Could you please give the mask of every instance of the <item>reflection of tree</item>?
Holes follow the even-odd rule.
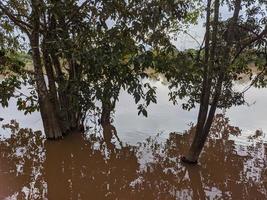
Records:
[[[231,126],[228,119],[222,114],[218,114],[211,130],[211,135],[208,141],[200,161],[202,166],[193,166],[182,165],[177,157],[183,154],[189,146],[194,127],[187,133],[183,135],[172,133],[166,143],[162,144],[158,144],[156,140],[151,140],[143,146],[141,152],[145,152],[149,149],[153,155],[153,159],[145,165],[149,170],[141,173],[142,181],[136,183],[140,189],[139,193],[146,193],[146,186],[154,193],[154,198],[165,199],[204,199],[208,197],[214,199],[263,199],[267,196],[266,183],[262,182],[264,179],[263,172],[266,164],[265,148],[263,143],[258,143],[255,147],[246,149],[247,155],[240,156],[236,151],[237,146],[233,141],[229,139],[230,134],[238,137],[241,133],[240,128]],[[251,170],[254,176],[260,179],[251,179]],[[149,146],[161,146],[156,148],[146,148]],[[166,193],[170,195],[166,198]],[[148,173],[151,175],[148,177]]]
[[[104,123],[106,124],[102,124],[103,132],[103,138],[105,142],[107,145],[107,146],[110,150],[114,150],[115,146],[116,147],[112,142],[112,138],[115,138],[119,143],[121,147],[122,145],[122,143],[118,136],[116,128],[110,123]]]
[[[212,133],[208,141],[200,161],[201,166],[188,166],[181,163],[179,157],[187,151],[194,128],[182,135],[171,133],[168,141],[160,143],[156,138],[150,138],[138,146],[119,146],[113,145],[111,150],[108,145],[99,138],[93,135],[84,135],[77,133],[72,134],[60,141],[45,141],[40,134],[34,133],[29,129],[20,129],[15,121],[5,127],[12,131],[11,137],[0,142],[0,199],[16,194],[19,199],[117,199],[203,199],[207,198],[216,199],[263,199],[267,196],[266,161],[266,145],[262,142],[263,134],[258,132],[248,139],[253,145],[247,146],[238,145],[228,138],[232,135],[238,136],[241,132],[237,127],[229,126],[229,120],[223,115],[217,115],[212,128]],[[239,153],[241,147],[245,153],[242,157]]]
[[[124,147],[120,149],[115,149],[107,155],[106,147],[99,145],[99,149],[94,148],[94,144],[87,140],[79,133],[76,133],[69,136],[62,141],[59,141],[57,145],[53,142],[51,144],[49,140],[46,144],[47,156],[45,164],[45,170],[48,187],[48,195],[49,199],[92,199],[104,199],[105,197],[114,198],[121,195],[127,195],[127,184],[130,180],[135,178],[136,171],[138,167],[137,159],[131,147]],[[55,177],[57,177],[56,183],[55,181]]]
[[[42,199],[46,197],[50,199],[105,199],[103,198],[114,199],[119,196],[127,200],[130,190],[129,183],[136,178],[136,173],[139,165],[135,153],[135,148],[127,145],[123,147],[118,148],[114,145],[112,151],[107,150],[107,145],[97,138],[92,136],[87,139],[81,134],[77,133],[71,134],[63,140],[55,141],[44,141],[41,135],[34,133],[29,129],[20,129],[17,123],[13,122],[5,128],[11,128],[12,133],[11,138],[0,142],[1,157],[0,164],[0,190],[1,198],[13,195],[17,193],[20,195],[19,199],[27,199],[25,195],[24,188],[28,188],[29,195],[28,199]],[[22,154],[16,153],[22,149],[25,149]],[[17,166],[21,166],[21,171]]]
[[[37,199],[44,196],[43,195],[45,192],[45,186],[43,178],[40,174],[42,173],[42,164],[44,160],[43,138],[39,132],[34,132],[30,129],[20,129],[18,124],[16,121],[12,120],[10,124],[4,125],[3,128],[10,129],[11,133],[11,137],[7,139],[0,142],[0,199],[5,196],[12,195],[17,196],[18,199]]]

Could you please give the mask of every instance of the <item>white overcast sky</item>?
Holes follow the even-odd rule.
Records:
[[[187,30],[187,31],[190,35],[190,36],[186,34],[179,34],[176,41],[172,41],[175,46],[180,50],[182,50],[192,48],[199,48],[199,44],[201,44],[203,40],[205,32],[205,26],[204,28],[205,19],[200,17],[199,17],[198,21],[196,25],[191,25]],[[232,12],[229,12],[228,8],[225,6],[221,7],[220,8],[220,17],[223,19],[229,18],[232,16]],[[197,40],[198,42],[195,41],[195,39]],[[205,15],[205,13],[202,14]],[[192,37],[196,38],[194,39]]]
[[[190,48],[194,48],[198,49],[199,48],[199,44],[201,44],[203,40],[205,32],[205,28],[204,25],[205,19],[203,18],[199,18],[198,21],[199,22],[195,25],[190,25],[187,31],[190,35],[190,36],[186,34],[181,33],[177,34],[176,40],[172,40],[173,44],[180,50],[188,49]],[[223,20],[232,16],[232,12],[229,12],[228,8],[225,6],[221,7],[220,8],[220,15]],[[84,1],[85,0],[80,0],[79,3],[79,5],[83,3]],[[25,42],[28,43],[28,42],[27,38]],[[241,10],[241,13],[244,12],[244,8],[242,12]],[[194,37],[195,39],[191,38]],[[198,42],[194,41],[197,40]],[[28,49],[29,47],[25,48]],[[206,14],[204,13],[203,13],[204,15]]]

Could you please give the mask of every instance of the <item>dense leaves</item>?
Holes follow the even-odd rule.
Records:
[[[76,128],[82,126],[88,112],[96,108],[97,102],[101,102],[101,118],[109,122],[112,113],[115,109],[121,90],[127,91],[135,100],[138,110],[138,114],[148,115],[146,108],[151,103],[156,103],[156,88],[151,86],[148,81],[149,69],[154,67],[154,52],[160,52],[172,47],[170,34],[182,30],[186,25],[195,21],[198,15],[197,3],[193,1],[164,1],[158,0],[148,1],[142,0],[120,1],[93,1],[89,0],[79,1],[75,0],[67,1],[44,0],[40,1],[33,0],[17,1],[3,0],[0,4],[0,12],[3,17],[2,34],[7,37],[6,30],[13,34],[17,31],[27,38],[24,44],[20,38],[16,38],[18,43],[25,47],[30,46],[30,53],[32,57],[34,67],[32,76],[17,77],[18,84],[10,84],[11,78],[5,79],[2,83],[9,96],[14,95],[19,87],[19,81],[24,81],[27,77],[36,88],[36,95],[33,90],[29,95],[18,95],[18,108],[26,113],[36,110],[39,106],[47,134],[60,131],[56,124],[61,124],[61,129]],[[60,137],[61,134],[52,133],[51,137]],[[5,106],[9,98],[3,98]],[[18,65],[13,68],[18,70]],[[5,46],[9,42],[5,41]]]
[[[188,103],[182,105],[186,110],[195,107],[196,103],[200,103],[201,91],[205,65],[209,65],[209,74],[211,81],[211,93],[210,100],[214,98],[216,84],[223,67],[224,78],[222,86],[222,93],[219,99],[218,107],[223,108],[228,108],[234,105],[240,105],[245,103],[244,94],[247,89],[241,91],[234,89],[234,82],[244,79],[250,79],[253,86],[261,87],[266,85],[266,80],[265,76],[267,72],[266,69],[267,54],[266,49],[267,45],[267,41],[266,37],[267,33],[266,24],[267,17],[266,8],[266,2],[262,1],[247,1],[241,1],[242,10],[238,18],[237,23],[232,33],[232,45],[229,56],[225,57],[225,50],[228,44],[227,41],[229,28],[232,18],[225,18],[233,13],[235,1],[224,1],[220,2],[220,10],[228,6],[229,13],[221,12],[222,16],[219,20],[217,25],[218,31],[216,35],[216,45],[214,61],[210,61],[210,63],[206,63],[205,58],[205,47],[201,46],[199,50],[191,49],[181,52],[176,50],[166,51],[157,56],[157,60],[158,64],[157,68],[159,72],[164,73],[170,84],[170,98],[175,104],[177,97],[181,99],[186,98]],[[213,44],[212,41],[210,41],[210,52]],[[214,33],[213,29],[210,29],[210,35]],[[165,61],[168,57],[168,62]]]

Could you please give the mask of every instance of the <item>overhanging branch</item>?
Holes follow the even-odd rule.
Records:
[[[255,42],[265,37],[266,35],[267,37],[267,25],[266,25],[263,31],[259,34],[258,34],[247,42],[242,46],[234,57],[234,58],[231,63],[232,65],[235,61],[244,50],[245,49],[249,46],[253,44]]]
[[[10,12],[8,8],[6,8],[0,1],[0,8],[5,15],[16,25],[23,31],[27,34],[30,34],[30,31],[32,28],[29,24],[23,21],[18,18],[13,14]]]

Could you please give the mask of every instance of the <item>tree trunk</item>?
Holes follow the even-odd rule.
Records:
[[[214,67],[215,63],[214,64],[215,56],[215,51],[217,44],[216,40],[217,36],[219,13],[219,0],[215,0],[215,5],[214,18],[213,27],[211,49],[210,46],[210,26],[211,4],[211,0],[207,1],[207,12],[206,31],[205,54],[205,61],[202,90],[200,105],[197,124],[195,135],[187,156],[182,158],[182,161],[192,164],[196,164],[198,160],[200,154],[203,148],[211,126],[213,119],[215,113],[211,112],[213,109],[213,105],[208,114],[209,106],[209,102],[211,91],[212,78],[211,71]],[[217,101],[214,109],[216,110],[217,106]],[[216,90],[220,90],[217,86]]]
[[[109,124],[111,123],[110,118],[111,120],[111,111],[112,111],[109,105],[108,105],[104,103],[102,103],[102,108],[101,117],[100,121],[101,125]]]
[[[36,82],[37,88],[38,98],[40,109],[40,111],[44,127],[45,134],[48,139],[57,139],[62,137],[62,132],[59,123],[58,117],[57,117],[55,109],[52,102],[51,102],[45,81],[43,72],[41,58],[40,53],[39,36],[40,20],[39,18],[40,14],[38,1],[32,0],[32,4],[33,26],[33,30],[29,37],[32,50],[32,56]]]
[[[56,81],[58,85],[58,92],[60,115],[61,120],[64,133],[68,133],[71,128],[70,118],[69,112],[70,110],[69,95],[67,91],[67,81],[64,76],[64,74],[62,71],[62,69],[59,57],[57,54],[59,50],[54,47],[50,48],[49,55],[51,56],[52,64],[53,64],[56,76]],[[49,32],[51,41],[52,40],[54,40],[58,37],[55,33],[57,29],[57,23],[54,14],[52,14],[50,19],[50,23],[48,27]]]
[[[64,88],[65,81],[64,78],[61,68],[59,60],[53,53],[54,50],[48,48],[48,46],[46,43],[46,39],[44,38],[42,49],[43,54],[43,58],[48,78],[49,88],[49,94],[50,94],[53,105],[56,110],[57,115],[59,120],[61,129],[64,135],[65,135],[69,133],[71,128],[70,124],[70,118],[68,115],[69,105],[68,100],[68,96]],[[56,79],[57,79],[58,88],[56,85]],[[55,75],[54,74],[56,74],[56,78]],[[49,56],[52,55],[54,56]]]
[[[52,139],[56,139],[62,137],[62,134],[60,126],[58,122],[58,119],[53,104],[50,99],[47,89],[43,74],[41,60],[38,41],[38,37],[37,40],[34,35],[32,39],[31,37],[31,43],[33,54],[32,53],[33,62],[35,73],[35,77],[37,86],[37,90],[39,103],[41,115],[44,127],[44,130],[47,138]]]
[[[59,139],[63,137],[63,133],[60,126],[59,121],[56,114],[52,104],[48,96],[46,97],[45,97],[41,100],[39,100],[40,108],[41,115],[44,127],[44,129],[46,136],[47,139]]]
[[[210,48],[210,25],[211,5],[211,0],[208,0],[207,5],[206,29],[205,40],[205,59],[203,75],[202,89],[201,94],[200,105],[198,115],[197,124],[194,139],[189,151],[190,152],[192,152],[191,148],[196,149],[197,144],[201,141],[199,141],[201,137],[203,128],[205,124],[209,106],[210,90],[211,84],[210,80],[212,79],[209,76],[209,72],[210,66],[209,68]],[[193,155],[191,156],[192,153],[188,153],[191,154],[187,156],[189,163],[189,160],[194,163],[196,162],[195,159],[192,159]],[[184,162],[185,161],[187,159],[183,158]]]
[[[192,145],[191,145],[187,156],[182,158],[182,162],[183,161],[190,164],[196,164],[198,160],[204,146],[206,140],[208,136],[218,104],[221,93],[224,77],[225,70],[230,65],[229,60],[233,39],[233,35],[234,29],[238,19],[239,14],[241,7],[241,0],[235,0],[235,6],[234,13],[228,28],[227,33],[227,37],[225,49],[224,54],[224,62],[221,63],[219,72],[218,73],[218,77],[216,85],[213,99],[212,103],[210,107],[209,114],[204,118],[204,114],[202,115],[201,120],[202,121],[204,120],[204,126],[197,124],[197,129]],[[219,18],[219,0],[216,0],[215,3],[214,16],[213,31],[210,58],[208,63],[212,70],[215,65],[215,57],[216,53],[215,52],[217,45],[218,20]],[[202,100],[201,104],[209,105],[209,97],[206,102]],[[199,116],[200,116],[203,109],[203,105],[200,105]],[[202,90],[205,93],[210,93],[210,88],[208,91]],[[208,95],[202,93],[203,96]],[[207,11],[207,17],[209,14]],[[198,129],[199,126],[202,129]],[[205,45],[210,45],[209,43]],[[207,86],[212,88],[209,85]],[[207,108],[206,112],[209,109]],[[198,122],[199,124],[199,119]]]
[[[42,52],[44,64],[46,72],[46,73],[48,80],[48,84],[49,92],[51,100],[54,105],[54,106],[58,113],[59,113],[59,103],[57,89],[55,81],[54,71],[53,69],[51,60],[49,55],[48,52],[46,41],[46,39],[44,38],[42,46]],[[45,35],[44,37],[46,37]]]
[[[195,135],[192,145],[191,145],[187,156],[182,158],[183,161],[187,163],[194,164],[196,164],[198,161],[200,154],[202,151],[206,141],[214,118],[218,103],[218,100],[221,93],[221,86],[222,88],[221,81],[216,88],[215,96],[211,106],[210,109],[209,113],[204,126],[200,135]]]

